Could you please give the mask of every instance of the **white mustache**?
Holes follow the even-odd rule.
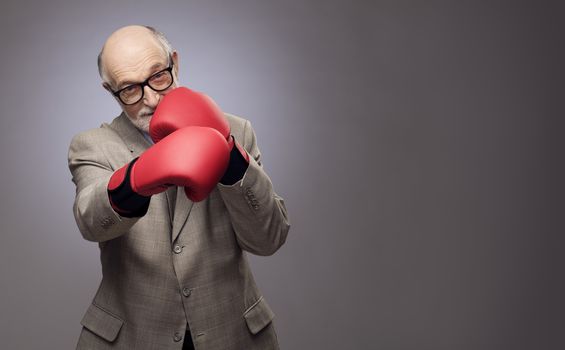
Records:
[[[144,112],[140,113],[140,116],[143,117],[152,116],[154,113],[154,111],[150,111],[152,112]]]

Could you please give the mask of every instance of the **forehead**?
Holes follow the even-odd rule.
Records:
[[[119,88],[129,84],[142,81],[157,70],[165,68],[168,63],[168,58],[165,51],[157,42],[149,41],[150,42],[129,43],[110,48],[104,52],[105,68],[107,77],[114,88]]]

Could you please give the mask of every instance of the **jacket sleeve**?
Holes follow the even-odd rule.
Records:
[[[254,254],[264,256],[273,254],[283,245],[286,240],[290,225],[287,212],[283,198],[276,194],[270,179],[263,169],[261,162],[261,154],[258,147],[255,133],[249,121],[245,121],[243,146],[249,154],[249,165],[242,179],[231,185],[218,184],[219,191],[225,203],[239,244],[241,248]]]
[[[108,140],[108,135],[103,134],[111,131],[96,128],[95,132],[87,132],[76,135],[71,142],[68,154],[68,165],[72,176],[72,180],[76,187],[76,194],[73,209],[74,216],[81,233],[85,240],[96,242],[103,242],[117,237],[128,231],[131,226],[137,222],[140,218],[128,218],[122,217],[113,210],[108,199],[107,186],[113,171],[101,147],[104,142]]]

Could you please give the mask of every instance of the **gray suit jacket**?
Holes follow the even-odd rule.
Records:
[[[77,190],[73,210],[81,234],[88,241],[98,242],[103,276],[99,287],[81,322],[83,326],[76,349],[181,349],[188,324],[196,350],[259,349],[279,349],[273,322],[274,314],[255,284],[245,251],[258,255],[272,255],[285,242],[290,226],[283,199],[275,193],[271,181],[263,169],[254,131],[249,121],[226,113],[234,137],[250,153],[250,164],[242,180],[230,186],[218,184],[206,200],[194,203],[187,198],[182,187],[174,187],[152,197],[147,214],[141,218],[125,218],[118,215],[109,204],[106,187],[113,172],[141,154],[150,144],[123,113],[108,124],[76,135],[71,142],[68,155],[69,167]]]

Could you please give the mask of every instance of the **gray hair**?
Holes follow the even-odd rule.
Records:
[[[159,31],[154,27],[150,26],[142,25],[151,32],[160,44],[163,49],[167,54],[168,57],[170,57],[174,50],[172,46],[168,40],[163,33]],[[104,46],[99,53],[97,59],[98,71],[101,78],[105,81],[105,72],[104,67],[102,61],[102,57]]]

